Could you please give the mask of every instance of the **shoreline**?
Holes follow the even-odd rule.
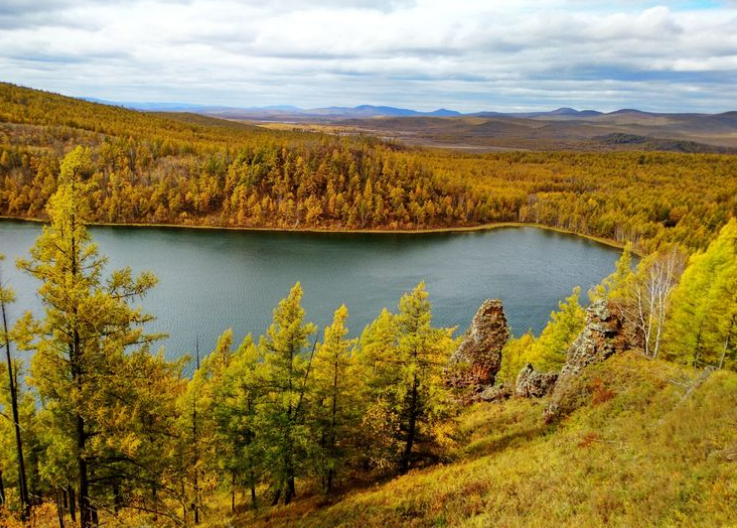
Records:
[[[90,222],[85,225],[92,227],[115,227],[144,229],[149,228],[166,229],[230,231],[256,232],[293,233],[326,234],[369,234],[386,235],[390,234],[411,235],[478,232],[506,228],[535,228],[585,239],[620,250],[624,248],[625,244],[601,237],[579,233],[571,230],[534,223],[516,222],[500,222],[470,226],[412,229],[348,229],[308,228],[296,229],[269,227],[248,227],[174,224]],[[42,219],[5,216],[0,215],[0,220],[27,222],[44,224],[48,222]],[[639,252],[633,251],[636,256],[643,257]]]

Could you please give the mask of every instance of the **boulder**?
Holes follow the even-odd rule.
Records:
[[[497,299],[485,301],[476,313],[463,341],[457,350],[452,355],[445,370],[445,378],[448,386],[456,388],[471,388],[478,390],[493,385],[497,374],[501,368],[502,350],[510,336],[510,332],[503,309],[502,302]]]
[[[587,310],[586,323],[584,328],[567,351],[567,360],[560,373],[552,394],[551,401],[544,414],[546,421],[551,422],[561,415],[571,411],[577,399],[575,393],[575,382],[585,368],[590,365],[604,361],[616,353],[624,351],[627,345],[627,341],[623,327],[623,318],[603,299],[595,301]]]
[[[512,396],[512,390],[503,384],[501,384],[496,386],[488,387],[477,395],[476,400],[487,402],[498,402],[506,400]]]
[[[515,394],[520,397],[531,398],[540,398],[545,396],[552,392],[558,378],[558,373],[552,372],[547,373],[537,372],[529,362],[519,373],[516,381]]]

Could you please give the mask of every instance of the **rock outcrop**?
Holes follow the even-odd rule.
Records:
[[[500,402],[509,399],[512,395],[512,390],[503,384],[488,387],[478,394],[474,401],[495,402]]]
[[[574,409],[576,397],[574,386],[576,380],[584,369],[590,365],[604,361],[616,353],[623,351],[626,347],[627,342],[623,328],[622,318],[602,299],[594,302],[587,310],[586,325],[567,352],[567,360],[561,371],[552,394],[551,401],[544,414],[546,421],[550,422]]]
[[[558,373],[552,372],[547,373],[537,372],[529,362],[520,372],[516,381],[515,394],[520,397],[531,398],[541,398],[551,393],[555,386],[558,377]]]
[[[502,355],[502,349],[510,337],[510,333],[501,301],[496,299],[485,301],[475,315],[462,343],[450,359],[445,371],[446,384],[455,388],[471,388],[475,391],[480,391],[494,384],[495,378],[501,367]]]

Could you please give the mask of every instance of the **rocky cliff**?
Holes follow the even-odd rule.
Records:
[[[586,325],[568,350],[566,362],[561,371],[552,394],[550,403],[544,414],[547,421],[552,421],[574,409],[576,400],[575,381],[587,366],[604,361],[614,354],[622,351],[626,348],[627,342],[623,328],[623,321],[616,311],[611,308],[606,301],[602,299],[594,302],[587,310],[587,316]]]
[[[477,392],[493,385],[497,374],[501,368],[502,350],[511,335],[504,312],[502,302],[497,299],[489,299],[484,302],[475,315],[462,343],[450,359],[445,372],[447,385],[456,388],[470,388]]]

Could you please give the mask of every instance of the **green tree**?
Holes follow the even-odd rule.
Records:
[[[353,379],[351,349],[355,341],[347,339],[348,330],[345,325],[348,315],[348,309],[344,305],[335,311],[332,324],[325,329],[323,342],[319,345],[314,359],[312,396],[314,401],[312,410],[315,433],[320,448],[317,458],[319,469],[325,480],[325,488],[328,493],[332,490],[335,477],[345,460],[351,432],[357,424],[355,393],[357,387]]]
[[[401,375],[401,383],[395,387],[397,402],[400,406],[401,428],[404,439],[404,446],[400,462],[401,471],[406,472],[410,466],[416,444],[425,441],[446,442],[448,435],[448,421],[452,414],[452,401],[443,384],[443,369],[451,352],[453,344],[452,337],[453,329],[438,329],[432,327],[431,307],[424,283],[420,283],[413,291],[404,295],[400,300],[398,313],[396,317],[397,328],[396,355],[397,367]]]
[[[88,208],[86,203],[84,178],[89,172],[89,154],[84,148],[76,148],[62,162],[58,191],[49,201],[48,212],[51,220],[30,251],[31,259],[18,261],[19,268],[40,281],[39,295],[45,307],[45,317],[39,326],[32,366],[33,382],[39,393],[50,418],[49,425],[60,442],[71,448],[76,469],[80,527],[87,528],[95,523],[97,516],[94,509],[90,477],[91,468],[97,471],[108,462],[106,438],[106,411],[110,410],[110,401],[126,395],[116,394],[116,381],[127,376],[126,351],[137,348],[145,348],[159,336],[145,334],[142,326],[153,318],[132,305],[157,283],[155,277],[148,272],[134,278],[129,268],[112,272],[107,280],[103,279],[106,262],[92,242],[84,223]]]
[[[671,314],[666,323],[665,349],[666,357],[695,365],[723,365],[735,355],[735,315],[737,311],[737,220],[731,219],[705,251],[692,256],[679,284],[673,292]]]
[[[2,327],[0,331],[0,344],[5,350],[7,369],[10,407],[12,412],[11,416],[15,440],[16,460],[18,475],[19,496],[21,505],[21,519],[24,523],[29,517],[31,504],[29,496],[26,471],[24,458],[19,409],[20,392],[17,374],[17,369],[11,354],[11,333],[8,322],[7,306],[15,301],[15,294],[12,288],[3,283],[2,264],[6,257],[0,252],[0,312]]]
[[[264,466],[262,462],[264,450],[257,420],[257,410],[263,398],[262,367],[262,358],[249,333],[236,351],[223,375],[221,383],[215,387],[214,407],[213,412],[217,428],[218,444],[218,454],[220,466],[231,475],[232,510],[235,508],[235,493],[238,482],[244,482],[250,491],[252,508],[257,506],[257,496],[256,489],[261,479]]]
[[[309,430],[305,419],[309,385],[312,353],[307,353],[310,336],[317,332],[314,324],[304,322],[304,310],[300,305],[303,292],[298,282],[274,310],[273,322],[258,344],[264,363],[264,397],[259,406],[258,417],[259,425],[263,428],[266,450],[265,454],[266,462],[271,471],[274,489],[274,504],[283,496],[284,503],[288,504],[296,494],[295,479],[302,473],[309,449]]]

